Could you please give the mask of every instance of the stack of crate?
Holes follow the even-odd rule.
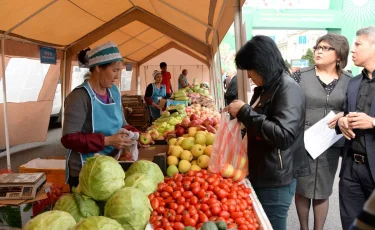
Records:
[[[138,129],[142,131],[146,130],[150,125],[150,114],[148,108],[147,110],[147,105],[143,99],[142,96],[136,95],[128,95],[126,94],[122,96],[122,104],[125,118],[129,125],[131,125]],[[129,112],[129,109],[131,109],[131,112]]]

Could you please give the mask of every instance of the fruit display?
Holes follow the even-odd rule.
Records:
[[[176,172],[185,173],[191,170],[198,171],[202,169],[207,169],[210,161],[211,152],[213,147],[213,143],[216,135],[207,131],[198,131],[196,127],[190,127],[187,134],[183,137],[173,138],[168,141],[169,148],[168,152],[167,163],[168,166],[167,171],[167,176],[173,176]]]
[[[170,177],[165,178],[164,182],[158,183],[158,190],[148,196],[153,210],[151,214],[150,221],[155,230],[170,230],[199,229],[203,230],[222,229],[247,229],[252,230],[260,228],[250,195],[252,190],[244,185],[230,179],[226,179],[217,174],[212,174],[204,170],[197,171],[191,170],[184,174],[177,173]]]
[[[163,112],[162,116],[153,122],[153,125],[148,129],[147,133],[142,133],[140,136],[140,140],[142,144],[148,143],[146,144],[148,144],[153,140],[165,140],[167,137],[167,135],[173,133],[175,129],[175,125],[182,122],[183,118],[184,118],[188,115],[187,114],[185,110],[185,105],[181,104],[177,105],[169,108],[167,111]],[[177,110],[176,112],[170,113],[171,112],[168,112],[173,110]],[[143,143],[142,140],[146,140]]]
[[[190,103],[191,104],[198,104],[204,107],[211,108],[215,109],[215,104],[211,96],[209,95],[200,95],[200,97],[192,97]]]

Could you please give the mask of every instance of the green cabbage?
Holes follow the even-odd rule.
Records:
[[[65,211],[72,215],[72,216],[75,220],[77,223],[85,218],[81,213],[78,206],[73,194],[68,194],[63,196],[56,202],[56,203],[53,210]]]
[[[141,173],[135,173],[130,176],[126,177],[125,182],[125,187],[132,187],[140,189],[142,191],[148,195],[152,193],[156,190],[157,186],[157,184],[151,179],[146,175]]]
[[[141,160],[134,162],[127,171],[125,175],[130,176],[136,173],[140,173],[144,174],[149,178],[153,180],[155,184],[157,184],[164,181],[164,176],[161,170],[158,165],[150,161],[144,160]]]
[[[95,156],[87,159],[79,175],[79,184],[76,191],[87,196],[92,198],[98,201],[104,201],[108,200],[111,195],[123,187],[124,185],[125,174],[121,166],[114,158],[106,156]]]
[[[79,223],[75,226],[74,230],[124,230],[122,226],[116,221],[112,219],[106,217],[98,216],[92,216],[94,217],[89,217]]]
[[[29,221],[27,223],[24,228],[24,230],[42,230],[40,229],[47,230],[73,230],[74,226],[76,225],[76,221],[74,219],[69,213],[62,211],[49,211],[38,215]]]
[[[147,195],[140,190],[136,188],[130,187],[125,187],[114,194],[107,202],[105,206],[104,215],[119,222],[125,230],[144,230],[149,220],[152,209],[150,202]]]
[[[85,217],[95,216],[99,216],[100,212],[99,206],[96,203],[96,202],[89,197],[84,195],[78,194],[78,193],[74,191],[74,195],[75,201],[76,201],[81,214]]]

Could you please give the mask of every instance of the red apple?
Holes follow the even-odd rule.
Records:
[[[175,130],[176,136],[179,137],[185,134],[185,129],[181,127],[179,127],[179,128]]]
[[[190,124],[190,122],[189,118],[184,118],[181,123],[181,126],[184,128],[188,128]]]
[[[151,143],[152,139],[151,135],[147,133],[141,133],[140,138],[139,136],[139,141],[144,145],[149,145]]]
[[[199,125],[202,125],[203,124],[203,120],[199,119],[197,120]]]
[[[150,133],[150,134],[153,140],[156,140],[160,137],[158,136],[162,136],[155,130]]]
[[[194,114],[191,115],[190,118],[191,121],[199,119],[199,116],[198,115],[194,113]]]
[[[218,120],[214,117],[210,119],[213,121],[212,122],[212,126],[216,126],[218,124]]]
[[[208,126],[207,127],[207,131],[212,133],[215,134],[216,134],[216,129],[210,125]]]
[[[165,132],[163,136],[165,140],[166,138],[167,140],[168,135],[171,134],[175,134],[175,131],[171,131],[169,132]]]
[[[180,126],[181,128],[181,124],[180,123],[175,125],[175,130],[177,130]]]
[[[207,130],[205,126],[201,125],[199,125],[198,127],[197,125],[197,130],[200,131],[206,131]]]
[[[203,123],[206,127],[214,125],[213,124],[211,118],[207,118],[204,122],[205,123]]]
[[[200,125],[198,121],[199,120],[192,120],[190,123],[190,127],[198,127],[196,126]]]

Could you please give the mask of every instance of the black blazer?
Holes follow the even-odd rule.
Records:
[[[344,116],[351,112],[356,112],[357,98],[359,91],[360,85],[363,78],[363,74],[361,74],[351,79],[348,85],[346,99],[345,98]],[[365,136],[366,150],[367,155],[370,167],[371,174],[375,181],[375,130],[373,127],[373,132],[366,132]],[[345,144],[344,153],[344,157],[342,161],[342,165],[340,175],[340,177],[344,169],[347,156],[348,157],[352,157],[347,154],[349,147],[350,141],[346,139]],[[375,118],[375,98],[374,98],[371,105],[370,111],[368,115]],[[336,131],[339,135],[341,133],[337,122],[336,127]]]

